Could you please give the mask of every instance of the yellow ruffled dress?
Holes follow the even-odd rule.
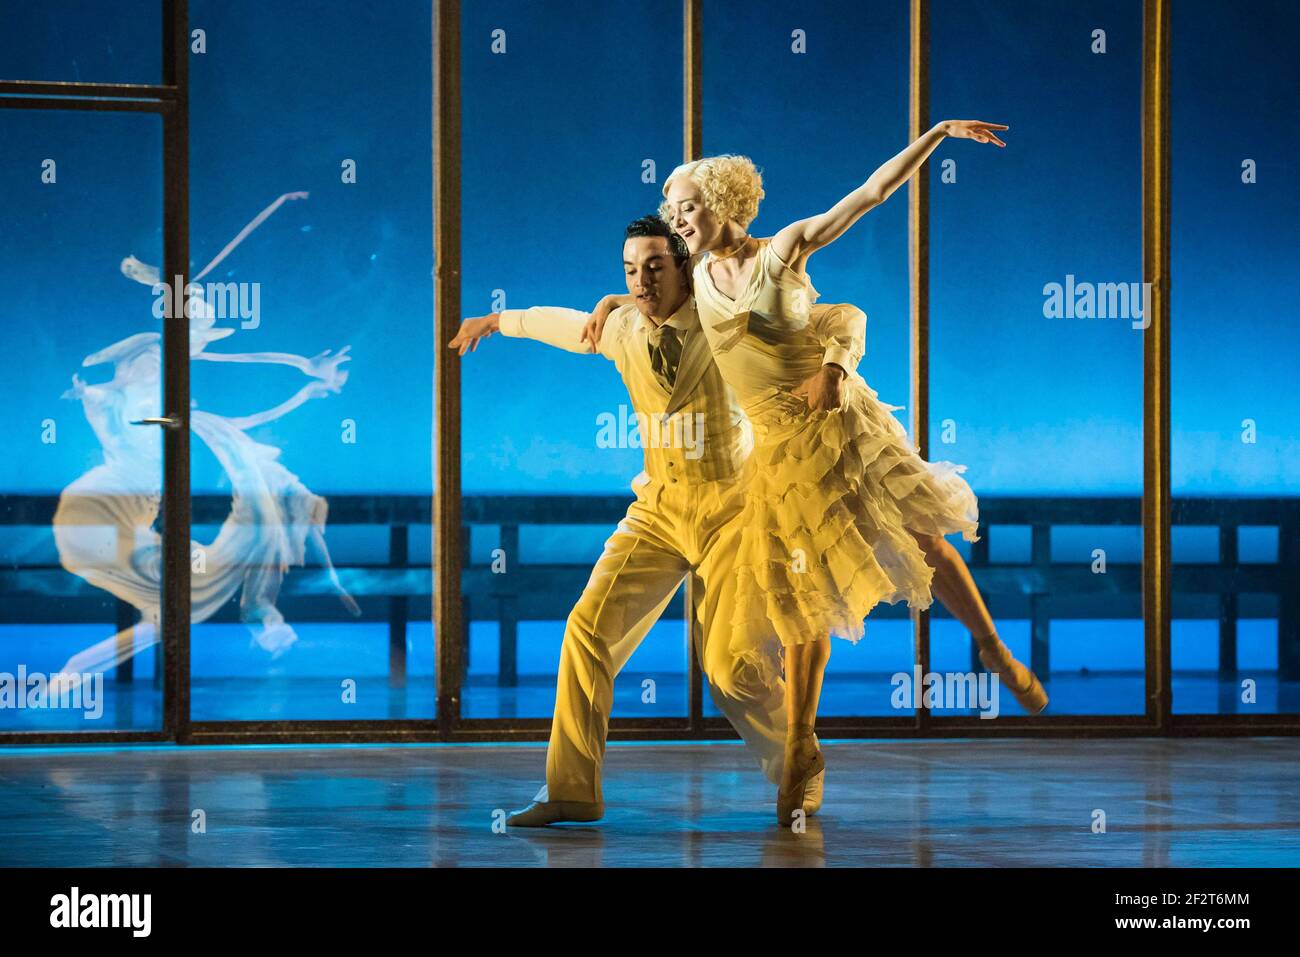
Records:
[[[864,634],[864,618],[877,603],[904,600],[917,610],[930,607],[933,571],[908,529],[939,535],[960,532],[967,541],[977,541],[978,503],[962,473],[966,466],[922,460],[893,411],[854,370],[861,355],[866,317],[852,306],[812,306],[818,295],[807,276],[789,269],[764,239],[747,289],[734,301],[718,290],[709,274],[707,254],[695,264],[694,283],[699,316],[722,376],[736,394],[754,428],[755,475],[744,513],[737,565],[738,578],[731,644],[733,652],[769,671],[778,665],[773,633],[784,646],[831,635],[857,642]],[[832,356],[849,369],[842,408],[814,414],[792,390],[817,371]]]

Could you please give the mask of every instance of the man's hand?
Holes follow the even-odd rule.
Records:
[[[599,342],[606,323],[612,311],[622,305],[634,301],[630,295],[621,295],[611,294],[602,298],[596,306],[583,329],[579,341],[590,343],[593,352],[599,352]]]
[[[844,369],[832,362],[822,366],[820,370],[807,379],[793,390],[792,394],[804,398],[812,412],[839,410],[843,401],[843,381],[846,374]]]
[[[449,342],[448,348],[459,349],[459,355],[462,356],[469,352],[475,351],[480,341],[499,331],[499,314],[492,313],[484,316],[469,318],[464,320],[456,336]]]

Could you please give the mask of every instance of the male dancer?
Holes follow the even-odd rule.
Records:
[[[734,557],[752,439],[744,415],[715,367],[689,292],[689,255],[684,242],[658,216],[647,216],[627,226],[623,255],[628,291],[635,301],[611,312],[598,352],[616,364],[640,421],[665,423],[644,437],[645,470],[633,483],[636,499],[611,537],[566,625],[557,680],[556,703],[547,758],[547,783],[528,807],[509,816],[507,825],[529,827],[564,821],[592,821],[604,816],[601,771],[615,676],[669,602],[684,577],[693,572],[700,586],[694,590],[700,637],[696,651],[716,704],[755,753],[768,780],[779,784],[784,752],[786,717],[783,686],[764,684],[755,668],[743,664],[728,651],[735,584]],[[569,309],[533,308],[467,319],[449,346],[465,354],[494,332],[535,339],[576,353],[592,351],[582,332],[589,315]],[[810,815],[820,807],[823,779],[819,775],[806,794],[803,810]]]

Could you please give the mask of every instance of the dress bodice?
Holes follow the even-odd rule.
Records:
[[[708,271],[709,255],[702,256],[694,268],[695,296],[700,319],[719,371],[755,424],[771,414],[797,412],[804,402],[788,392],[820,369],[825,351],[822,339],[810,320],[810,309],[818,294],[808,277],[791,269],[773,252],[769,239],[763,240],[748,284],[734,301],[719,290]]]

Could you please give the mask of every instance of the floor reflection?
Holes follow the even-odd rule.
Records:
[[[774,824],[775,793],[740,747],[702,744],[610,747],[605,778],[607,818],[596,824],[526,831],[499,828],[501,812],[522,805],[535,791],[544,770],[544,748],[537,746],[280,747],[2,750],[6,787],[0,802],[0,865],[222,866],[808,867],[1119,866],[1294,866],[1300,862],[1300,769],[1294,739],[1184,739],[825,742],[828,765],[825,805],[800,834]]]

